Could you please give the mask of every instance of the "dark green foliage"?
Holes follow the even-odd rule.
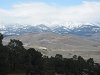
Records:
[[[26,52],[24,47],[23,46],[22,42],[18,40],[17,40],[13,39],[15,40],[10,40],[10,41],[7,46],[10,52],[9,53],[9,61],[10,69],[14,71],[17,69],[20,69],[18,68],[22,69],[24,64],[25,58],[25,52]]]
[[[43,63],[42,61],[43,65],[43,74],[46,75],[54,75],[55,73],[55,68],[54,61],[54,57],[52,57],[50,58],[45,56],[44,58],[43,56]]]
[[[94,62],[93,58],[91,58],[87,60],[87,68],[89,72],[89,75],[95,75],[94,72]]]
[[[2,46],[2,42],[3,36],[0,32],[0,46]]]
[[[64,74],[64,64],[62,55],[58,54],[56,54],[55,59],[55,72],[59,74]]]
[[[82,74],[87,67],[86,66],[86,61],[80,56],[78,56],[78,62],[77,60],[78,67],[77,71],[78,69],[78,74],[81,74],[82,75]]]
[[[0,46],[0,75],[4,75],[8,72],[9,68],[8,59],[9,52],[6,47],[2,46],[1,48]]]
[[[3,36],[4,35],[0,34],[0,75],[5,75],[9,73],[19,73],[23,72],[25,73],[26,71],[26,75],[30,75],[28,74],[35,75],[37,74],[42,75],[53,75],[57,74],[68,75],[100,75],[100,65],[99,63],[95,63],[93,59],[94,58],[89,58],[88,60],[84,60],[84,58],[80,56],[75,55],[71,58],[63,58],[63,56],[59,54],[56,54],[55,57],[52,57],[44,56],[39,52],[34,49],[35,48],[26,49],[23,47],[23,43],[21,41],[13,39],[12,41],[11,39],[7,46],[3,46],[2,42]]]
[[[35,48],[31,48],[26,51],[27,53],[27,62],[26,60],[27,64],[28,66],[29,64],[30,70],[31,70],[35,73],[41,73],[41,69],[42,61],[42,54],[34,49]]]

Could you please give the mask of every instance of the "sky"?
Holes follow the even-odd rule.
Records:
[[[0,0],[0,6],[4,8],[9,8],[13,5],[15,4],[26,3],[30,3],[33,2],[31,3],[39,2],[43,2],[49,4],[56,4],[60,6],[68,6],[80,4],[83,0]],[[95,0],[97,1],[99,0]]]
[[[76,25],[82,23],[100,23],[100,0],[0,0],[0,22],[1,26],[3,24],[26,24],[31,25],[29,24],[33,25],[42,24],[50,25],[59,24],[68,25],[68,23],[72,23]]]

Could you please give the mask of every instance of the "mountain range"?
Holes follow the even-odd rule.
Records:
[[[32,25],[23,25],[15,24],[13,25],[8,25],[0,26],[0,32],[5,35],[7,36],[8,35],[20,35],[24,33],[40,32],[51,32],[64,35],[68,34],[72,34],[82,36],[91,36],[95,34],[99,34],[100,32],[100,26],[98,25],[90,24],[89,26],[88,24],[75,27],[76,26],[69,28],[71,27],[67,27],[62,25],[58,25],[50,27],[46,25],[42,24],[34,26]]]
[[[50,56],[54,56],[56,54],[61,54],[65,57],[72,57],[74,55],[80,55],[86,58],[91,57],[92,57],[96,60],[94,61],[100,62],[99,60],[100,60],[100,30],[100,26],[98,25],[90,25],[92,24],[88,25],[89,24],[79,26],[75,27],[77,26],[72,27],[68,27],[61,25],[52,26],[50,27],[43,24],[34,26],[32,25],[20,25],[14,24],[16,25],[8,25],[0,26],[0,32],[3,33],[4,36],[6,36],[3,40],[3,44],[6,45],[10,40],[11,39],[15,39],[20,40],[22,41],[24,46],[26,47],[24,48],[34,48],[38,50],[44,54]]]

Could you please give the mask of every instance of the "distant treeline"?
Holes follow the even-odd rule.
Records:
[[[64,75],[100,75],[100,65],[99,63],[95,63],[93,59],[94,58],[90,58],[87,60],[86,61],[83,57],[75,55],[71,58],[63,58],[63,56],[59,54],[56,54],[55,57],[52,57],[44,56],[39,52],[37,51],[33,48],[26,49],[23,47],[23,43],[21,41],[17,40],[14,39],[9,41],[8,45],[5,46],[2,44],[3,36],[4,35],[0,34],[0,75],[5,75],[13,73],[25,73],[27,75],[55,75],[59,74]]]

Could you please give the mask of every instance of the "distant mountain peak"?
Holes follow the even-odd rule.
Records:
[[[38,25],[34,26],[36,25],[32,26],[34,25],[22,25],[17,24],[13,25],[6,25],[0,26],[0,32],[4,34],[5,35],[19,35],[24,33],[37,32],[51,32],[61,34],[66,34],[64,35],[69,34],[71,34],[85,36],[90,36],[96,33],[100,33],[100,26],[99,25],[91,24],[86,24],[74,26],[74,25],[71,27],[67,27],[63,25],[58,25],[50,27],[46,25],[42,24]]]

